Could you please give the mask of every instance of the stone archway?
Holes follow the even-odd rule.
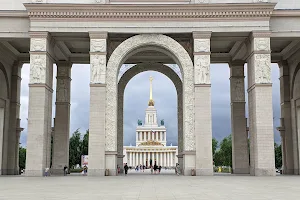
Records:
[[[9,97],[9,85],[7,73],[5,68],[0,62],[0,175],[8,173],[5,171],[7,168],[7,151],[6,151],[8,143],[4,141],[8,140],[5,137],[5,135],[7,127],[5,126],[6,122],[6,115],[8,114],[7,110],[8,110],[7,100]]]
[[[124,112],[123,111],[124,91],[129,81],[136,75],[142,72],[147,71],[156,71],[161,73],[167,76],[173,83],[176,89],[177,95],[178,111],[177,109],[178,115],[178,151],[180,155],[182,153],[183,145],[183,123],[182,96],[182,82],[179,76],[169,67],[160,63],[141,63],[134,66],[125,72],[121,77],[118,83],[118,115],[117,113],[118,118],[117,139],[118,165],[121,166],[123,165],[123,135],[124,137],[123,130],[123,116]],[[182,159],[178,159],[181,166],[182,164]]]
[[[144,34],[140,35],[137,35],[130,38],[121,43],[114,51],[110,57],[107,64],[106,81],[106,101],[105,134],[106,168],[109,169],[116,169],[116,163],[111,162],[117,158],[112,154],[117,154],[117,113],[118,103],[117,99],[118,93],[117,87],[118,81],[118,73],[121,66],[130,56],[142,51],[142,48],[149,47],[155,50],[163,53],[171,57],[176,63],[180,67],[183,79],[183,151],[190,152],[188,151],[195,152],[196,145],[195,145],[194,122],[194,76],[193,63],[189,55],[183,47],[175,40],[167,36],[159,34]],[[195,155],[189,155],[189,168],[193,168],[195,161]]]

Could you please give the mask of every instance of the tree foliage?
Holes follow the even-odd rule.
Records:
[[[214,159],[215,155],[218,145],[218,142],[214,137],[212,140],[212,148],[213,157]]]
[[[71,138],[70,137],[69,152],[69,167],[72,168],[78,164],[82,163],[81,162],[81,156],[84,155],[88,155],[88,145],[89,131],[88,129],[81,140],[81,134],[78,128],[73,134]]]
[[[214,157],[214,161],[216,166],[231,166],[232,168],[232,139],[230,134],[229,136],[224,138],[221,142],[220,145],[220,149],[216,151]]]
[[[281,168],[282,164],[282,152],[281,145],[279,145],[275,143],[274,145],[275,155],[275,167],[277,168]]]
[[[26,157],[26,149],[20,146],[19,149],[19,168],[21,169],[25,169]]]

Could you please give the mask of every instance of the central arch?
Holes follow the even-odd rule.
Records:
[[[182,82],[178,74],[169,67],[160,63],[154,63],[140,63],[127,70],[121,77],[118,84],[118,123],[117,143],[118,161],[117,160],[118,166],[123,166],[123,138],[124,134],[123,129],[123,118],[124,114],[123,109],[124,95],[124,91],[129,81],[136,75],[142,72],[147,71],[156,71],[161,73],[168,77],[173,83],[175,87],[177,94],[177,103],[178,107],[177,111],[178,119],[178,151],[180,155],[182,153],[183,145],[183,124],[182,95]],[[182,167],[182,160],[179,156],[179,163]]]
[[[171,57],[178,66],[180,67],[182,75],[182,84],[183,92],[182,96],[183,102],[183,151],[194,152],[195,148],[194,119],[194,76],[193,63],[189,55],[183,47],[175,40],[167,36],[160,34],[144,34],[140,35],[137,35],[130,38],[121,43],[113,52],[109,59],[107,64],[106,81],[106,113],[105,128],[106,134],[105,151],[110,157],[113,151],[117,153],[117,119],[118,99],[117,101],[118,93],[118,73],[121,66],[129,57],[141,51],[147,47],[163,53]],[[112,166],[106,166],[110,169],[116,169],[116,163],[110,163]],[[189,166],[189,168],[193,168],[195,166]],[[194,163],[190,159],[189,162]]]

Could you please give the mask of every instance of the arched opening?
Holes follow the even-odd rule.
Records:
[[[123,166],[125,162],[132,167],[136,167],[136,165],[142,165],[142,168],[151,168],[150,159],[156,161],[152,163],[172,170],[178,162],[182,164],[182,159],[177,159],[178,153],[181,153],[183,148],[183,141],[182,139],[183,135],[182,128],[183,130],[182,93],[182,82],[178,74],[167,66],[159,63],[141,63],[134,66],[128,70],[122,75],[118,84],[118,136],[118,143],[117,147],[118,155],[118,166]],[[149,106],[146,110],[146,114],[145,121],[146,125],[142,124],[143,120],[139,121],[136,131],[136,147],[123,147],[123,119],[124,91],[129,81],[136,75],[146,71],[154,71],[162,73],[172,81],[176,89],[177,95],[177,123],[178,139],[177,137],[178,148],[167,145],[166,135],[164,121],[156,125],[157,119],[154,124],[155,125],[147,124],[147,109],[155,109],[154,106]],[[148,146],[152,142],[157,145],[162,144],[161,148],[152,145]],[[132,154],[137,157],[133,161]],[[156,109],[155,112],[155,118],[160,118],[156,114]],[[143,145],[147,146],[149,148],[142,148]],[[154,130],[154,134],[150,133]]]
[[[7,154],[6,156],[6,154],[7,142],[3,142],[8,139],[4,138],[7,137],[4,133],[5,133],[5,118],[7,107],[6,100],[8,99],[9,95],[8,90],[9,92],[9,87],[7,74],[5,69],[3,65],[0,62],[0,175],[6,173],[2,170],[6,169],[6,164],[5,162]]]
[[[183,136],[182,140],[183,144],[183,150],[187,155],[179,155],[184,158],[185,156],[189,158],[183,165],[182,163],[183,169],[191,173],[191,169],[195,168],[195,150],[194,119],[194,85],[193,64],[189,55],[181,45],[173,39],[167,36],[158,34],[144,34],[142,35],[137,35],[130,38],[121,43],[113,52],[108,61],[106,75],[106,86],[105,133],[105,169],[112,171],[112,175],[116,172],[117,162],[117,132],[119,118],[118,113],[119,106],[118,103],[118,73],[121,67],[131,56],[144,51],[154,51],[162,53],[169,56],[180,67],[183,79],[182,84],[183,91],[182,95],[183,115]],[[93,154],[100,154],[89,147],[89,155],[91,155],[89,159],[90,171],[91,171],[100,167],[95,165],[97,164],[96,157],[93,157]]]

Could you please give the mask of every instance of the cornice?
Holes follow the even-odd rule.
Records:
[[[225,20],[229,19],[244,20],[256,18],[269,18],[272,14],[275,4],[271,3],[262,3],[256,4],[250,3],[252,4],[207,4],[167,5],[166,4],[160,5],[149,5],[145,4],[141,5],[115,5],[107,4],[103,5],[89,4],[24,4],[28,12],[29,17],[33,20],[45,20],[53,19],[57,20],[74,19],[78,19],[111,20],[144,20],[148,19],[155,20],[175,20],[200,19],[204,20],[209,19]]]
[[[10,10],[3,10],[1,11],[0,9],[0,17],[5,17],[20,18],[28,18],[28,12],[26,10],[22,11]]]
[[[296,10],[296,9],[294,10],[274,10],[272,14],[272,17],[300,17],[300,10]]]

